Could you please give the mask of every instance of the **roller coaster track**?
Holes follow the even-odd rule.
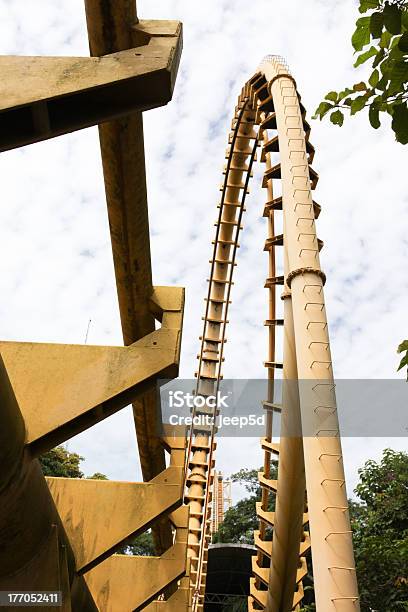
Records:
[[[257,505],[259,528],[254,535],[257,553],[254,559],[248,610],[299,611],[304,595],[303,580],[309,571],[306,556],[312,548],[314,585],[317,609],[322,612],[359,610],[359,604],[335,398],[332,368],[323,294],[325,275],[320,269],[319,256],[323,243],[317,238],[315,224],[321,209],[311,196],[319,177],[311,167],[315,149],[309,140],[310,130],[296,85],[283,59],[277,56],[267,56],[256,74],[245,84],[239,97],[231,127],[213,249],[198,365],[196,395],[204,399],[217,394],[222,376],[229,306],[246,198],[258,147],[261,147],[260,161],[266,165],[262,186],[268,191],[263,216],[267,218],[268,233],[264,248],[268,255],[268,276],[264,285],[268,292],[268,355],[264,364],[267,370],[268,395],[263,403],[266,413],[266,432],[261,444],[264,455],[263,471],[258,475],[263,497]],[[213,417],[211,425],[193,425],[188,436],[186,460],[186,501],[190,508],[188,543],[194,612],[203,611],[209,536],[210,506],[215,449],[216,421]],[[283,326],[283,362],[276,361],[276,326]],[[276,369],[282,369],[284,382],[281,402],[277,402],[274,382]],[[273,414],[281,413],[280,443],[273,442]],[[217,416],[218,408],[194,406],[193,415]],[[284,318],[277,318],[277,289],[282,286]],[[283,211],[283,234],[275,234],[276,215]],[[271,479],[271,463],[278,461],[278,480]],[[281,195],[274,195],[275,180],[282,182]],[[277,272],[279,262],[283,265],[283,275]],[[277,248],[284,249],[279,260]]]
[[[182,24],[169,20],[139,20],[134,2],[126,0],[85,0],[91,58],[2,56],[0,60],[2,79],[0,151],[6,151],[98,124],[115,273],[124,342],[123,347],[0,341],[0,593],[61,592],[61,611],[118,612],[144,609],[153,612],[202,611],[205,592],[216,429],[214,420],[176,436],[166,426],[159,437],[160,414],[156,382],[178,376],[184,301],[183,288],[153,286],[145,173],[142,112],[165,105],[172,97],[182,46]],[[281,58],[269,56],[243,88],[233,118],[217,220],[198,364],[195,407],[192,415],[216,416],[219,407],[204,406],[204,399],[217,394],[220,384],[233,279],[249,183],[259,146],[267,198],[263,212],[269,228],[264,248],[268,255],[268,353],[265,361],[269,391],[264,403],[267,427],[261,444],[265,460],[259,478],[262,495],[256,509],[260,525],[254,536],[257,552],[254,558],[248,610],[287,612],[300,609],[308,567],[305,555],[311,551],[317,612],[356,612],[359,606],[323,290],[325,279],[319,261],[320,242],[314,225],[321,209],[311,196],[319,177],[310,166],[315,151],[309,140],[310,128],[292,76]],[[38,457],[117,412],[132,402],[144,483],[44,477]],[[155,556],[115,554],[150,527],[154,535]],[[277,361],[277,326],[283,326],[283,362]],[[274,375],[281,368],[283,377],[282,399],[278,398]],[[278,316],[277,289],[283,287],[283,319]],[[273,415],[281,414],[280,440],[277,445]],[[283,234],[277,234],[279,213],[283,221]],[[277,480],[273,471],[278,462]]]

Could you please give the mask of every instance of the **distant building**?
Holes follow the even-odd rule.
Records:
[[[223,521],[225,512],[232,506],[231,487],[231,479],[224,479],[222,472],[215,471],[213,486],[213,492],[211,506],[211,535],[215,534]]]

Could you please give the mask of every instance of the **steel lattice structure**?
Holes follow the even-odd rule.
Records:
[[[172,97],[182,45],[181,23],[166,21],[139,21],[132,0],[85,0],[91,58],[1,57],[0,151],[7,150],[98,124],[124,346],[112,347],[0,342],[0,591],[61,591],[63,612],[78,611],[126,612],[136,610],[180,612],[202,610],[204,602],[216,425],[157,437],[161,419],[155,384],[158,379],[177,377],[184,303],[183,289],[152,286],[143,137],[142,111],[166,104]],[[215,395],[222,375],[228,311],[248,187],[259,146],[266,167],[263,183],[268,195],[263,213],[269,227],[265,247],[269,257],[267,330],[269,335],[267,359],[268,395],[264,402],[268,424],[262,443],[265,465],[259,477],[263,497],[256,510],[259,518],[249,609],[282,612],[299,610],[303,595],[302,581],[307,571],[305,555],[312,549],[316,603],[318,612],[352,612],[359,606],[323,293],[325,278],[319,263],[320,242],[314,225],[321,209],[311,195],[319,177],[310,166],[314,153],[304,109],[294,81],[281,57],[269,56],[243,88],[233,118],[216,230],[199,356],[196,395]],[[144,483],[131,483],[43,477],[38,456],[117,411],[132,402]],[[133,557],[114,553],[132,538],[152,527],[157,556]],[[282,368],[285,382],[282,404],[276,401],[274,390],[275,369]],[[276,326],[284,327],[284,362],[276,362]],[[281,443],[272,442],[273,413],[282,412]],[[277,288],[283,286],[284,319],[276,318]],[[284,275],[277,275],[277,250],[283,248]],[[275,219],[283,214],[283,235],[275,235]],[[271,458],[278,458],[278,479],[271,479]],[[275,196],[275,180],[282,181],[282,195]],[[276,496],[275,513],[269,511],[270,495]]]
[[[317,610],[359,610],[358,594],[346,493],[323,291],[325,276],[320,267],[318,254],[324,244],[317,238],[315,221],[321,210],[312,197],[319,175],[310,167],[315,151],[309,139],[310,130],[295,82],[284,60],[278,56],[267,56],[258,71],[245,85],[239,98],[232,123],[212,258],[198,368],[196,393],[203,396],[216,395],[222,375],[222,367],[233,275],[249,182],[259,145],[261,149],[261,161],[266,164],[263,183],[268,195],[263,214],[267,218],[268,232],[264,249],[269,253],[269,271],[265,286],[268,291],[269,314],[265,323],[269,332],[268,353],[266,362],[269,384],[264,406],[267,412],[267,429],[262,444],[264,455],[264,470],[258,475],[263,497],[257,507],[260,528],[254,535],[259,554],[254,559],[249,610],[287,611],[299,610],[304,594],[302,580],[307,573],[306,554],[313,544],[313,568]],[[194,588],[193,610],[202,610],[205,587],[209,517],[216,430],[215,418],[212,428],[197,427],[191,431],[188,447],[187,483],[190,514],[188,551]],[[275,369],[283,369],[284,386],[282,403],[276,403],[274,391]],[[281,440],[279,444],[272,442],[273,413],[277,411],[282,413]],[[276,361],[276,326],[284,325],[283,363]],[[283,285],[284,319],[276,318],[277,289]],[[277,275],[276,250],[283,247],[284,275]],[[270,469],[272,457],[278,457],[278,480],[270,479]],[[275,216],[281,212],[283,216],[283,235],[275,234]],[[269,495],[277,496],[275,512],[268,511]],[[281,180],[281,195],[275,198],[273,183]],[[208,409],[194,408],[193,415],[208,413]],[[268,538],[268,529],[273,531],[272,539]]]

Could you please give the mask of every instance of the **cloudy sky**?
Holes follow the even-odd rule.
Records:
[[[355,0],[252,0],[191,2],[186,0],[138,0],[140,18],[178,19],[184,23],[184,50],[173,101],[167,107],[144,114],[154,284],[185,286],[187,293],[181,375],[189,379],[196,367],[209,256],[228,132],[237,94],[265,54],[280,54],[285,56],[297,81],[309,118],[325,92],[360,80],[352,66],[351,34],[356,16]],[[121,344],[121,335],[96,127],[0,155],[0,293],[0,337],[9,340],[72,343],[83,343],[90,318],[89,344]],[[407,151],[393,139],[388,125],[374,133],[364,116],[356,116],[341,129],[327,123],[313,122],[311,139],[317,150],[314,166],[321,176],[315,198],[323,207],[317,230],[326,244],[320,259],[328,277],[326,296],[336,377],[346,378],[397,378],[397,344],[406,336],[408,199],[407,192]],[[225,370],[225,377],[264,377],[262,363],[266,354],[266,295],[262,285],[267,272],[263,246],[266,230],[261,214],[265,195],[256,184],[257,172],[249,200],[230,318]],[[0,50],[1,54],[44,55],[88,55],[83,0],[0,0]],[[68,443],[70,449],[86,456],[85,472],[103,471],[111,478],[134,480],[140,477],[132,415],[129,408]],[[349,492],[355,484],[357,468],[369,457],[378,457],[383,446],[408,449],[405,439],[344,439]],[[257,440],[250,440],[244,445],[221,439],[218,467],[228,473],[244,466],[257,467],[262,460]]]

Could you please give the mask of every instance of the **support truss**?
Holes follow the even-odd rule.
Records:
[[[180,22],[137,20],[135,5],[128,0],[94,0],[85,2],[92,58],[0,57],[1,88],[0,119],[0,150],[8,150],[93,125],[99,125],[114,263],[125,346],[119,347],[0,342],[0,590],[62,591],[62,611],[178,610],[189,605],[187,546],[188,509],[183,506],[185,437],[170,438],[160,431],[161,418],[157,406],[157,380],[178,375],[184,300],[184,289],[152,286],[143,137],[142,111],[166,104],[172,96],[182,45],[182,31]],[[44,478],[36,457],[111,415],[129,404],[134,403],[144,483],[55,478]],[[155,535],[156,557],[135,557],[116,553],[149,527]]]

